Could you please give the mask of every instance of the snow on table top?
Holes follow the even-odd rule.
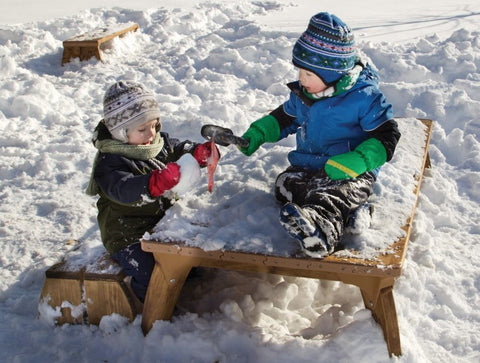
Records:
[[[123,31],[124,29],[132,27],[137,24],[130,22],[126,23],[111,25],[107,27],[95,29],[68,39],[64,42],[69,42],[73,41],[77,42],[84,41],[95,40],[100,39],[108,35]]]
[[[205,250],[227,250],[266,254],[278,256],[295,256],[298,252],[298,243],[287,234],[279,223],[278,218],[280,206],[274,197],[273,188],[276,176],[287,167],[286,156],[292,146],[275,145],[269,148],[265,146],[248,158],[240,156],[240,152],[232,148],[221,150],[222,158],[218,165],[214,190],[212,195],[205,193],[206,187],[200,187],[170,208],[163,219],[159,222],[152,233],[146,233],[144,239],[166,242],[176,242]],[[414,176],[421,172],[426,135],[424,123],[414,118],[397,119],[402,136],[399,142],[393,159],[382,167],[372,195],[369,200],[375,207],[371,227],[357,235],[345,235],[343,241],[346,248],[357,251],[357,257],[371,258],[383,251],[405,233],[401,228],[411,214],[416,198],[414,191],[416,183]],[[349,251],[337,251],[338,256]]]

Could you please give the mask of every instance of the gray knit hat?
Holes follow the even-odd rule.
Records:
[[[106,92],[103,101],[104,107],[103,112],[104,122],[114,139],[128,143],[127,130],[160,117],[160,110],[157,102],[151,92],[147,91],[142,84],[128,81],[120,81],[110,86]]]

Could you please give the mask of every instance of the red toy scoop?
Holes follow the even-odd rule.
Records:
[[[209,192],[212,193],[214,184],[214,175],[219,159],[219,155],[218,150],[215,144],[214,137],[212,137],[211,140],[211,154],[208,158],[207,163],[208,187]]]

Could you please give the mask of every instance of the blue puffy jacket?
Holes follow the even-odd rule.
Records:
[[[304,96],[298,81],[289,84],[291,91],[289,100],[284,103],[281,111],[277,110],[271,113],[279,120],[281,132],[279,140],[286,137],[290,134],[296,133],[296,139],[297,147],[287,155],[291,165],[313,170],[322,169],[329,157],[350,151],[367,139],[375,135],[375,130],[380,130],[382,125],[390,121],[396,130],[396,124],[393,118],[392,106],[388,103],[378,87],[378,75],[368,64],[361,72],[353,87],[340,95],[320,99],[313,102]],[[379,137],[386,147],[390,160],[393,150],[389,150],[389,145]]]

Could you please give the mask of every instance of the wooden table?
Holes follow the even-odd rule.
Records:
[[[416,197],[411,213],[403,227],[406,235],[393,242],[385,252],[372,260],[352,257],[346,258],[332,255],[322,259],[283,257],[224,250],[206,251],[196,247],[189,247],[181,244],[164,243],[160,241],[142,240],[142,249],[153,253],[156,262],[148,289],[142,316],[142,330],[147,335],[155,320],[169,320],[171,316],[183,285],[192,267],[203,266],[231,270],[277,274],[337,281],[354,285],[360,288],[365,307],[371,310],[376,321],[381,325],[390,355],[401,355],[401,348],[399,330],[393,292],[394,282],[401,274],[410,235],[424,169],[430,166],[428,147],[433,124],[431,120],[422,120],[427,127],[423,158],[420,174],[413,176],[417,181],[414,193]]]

